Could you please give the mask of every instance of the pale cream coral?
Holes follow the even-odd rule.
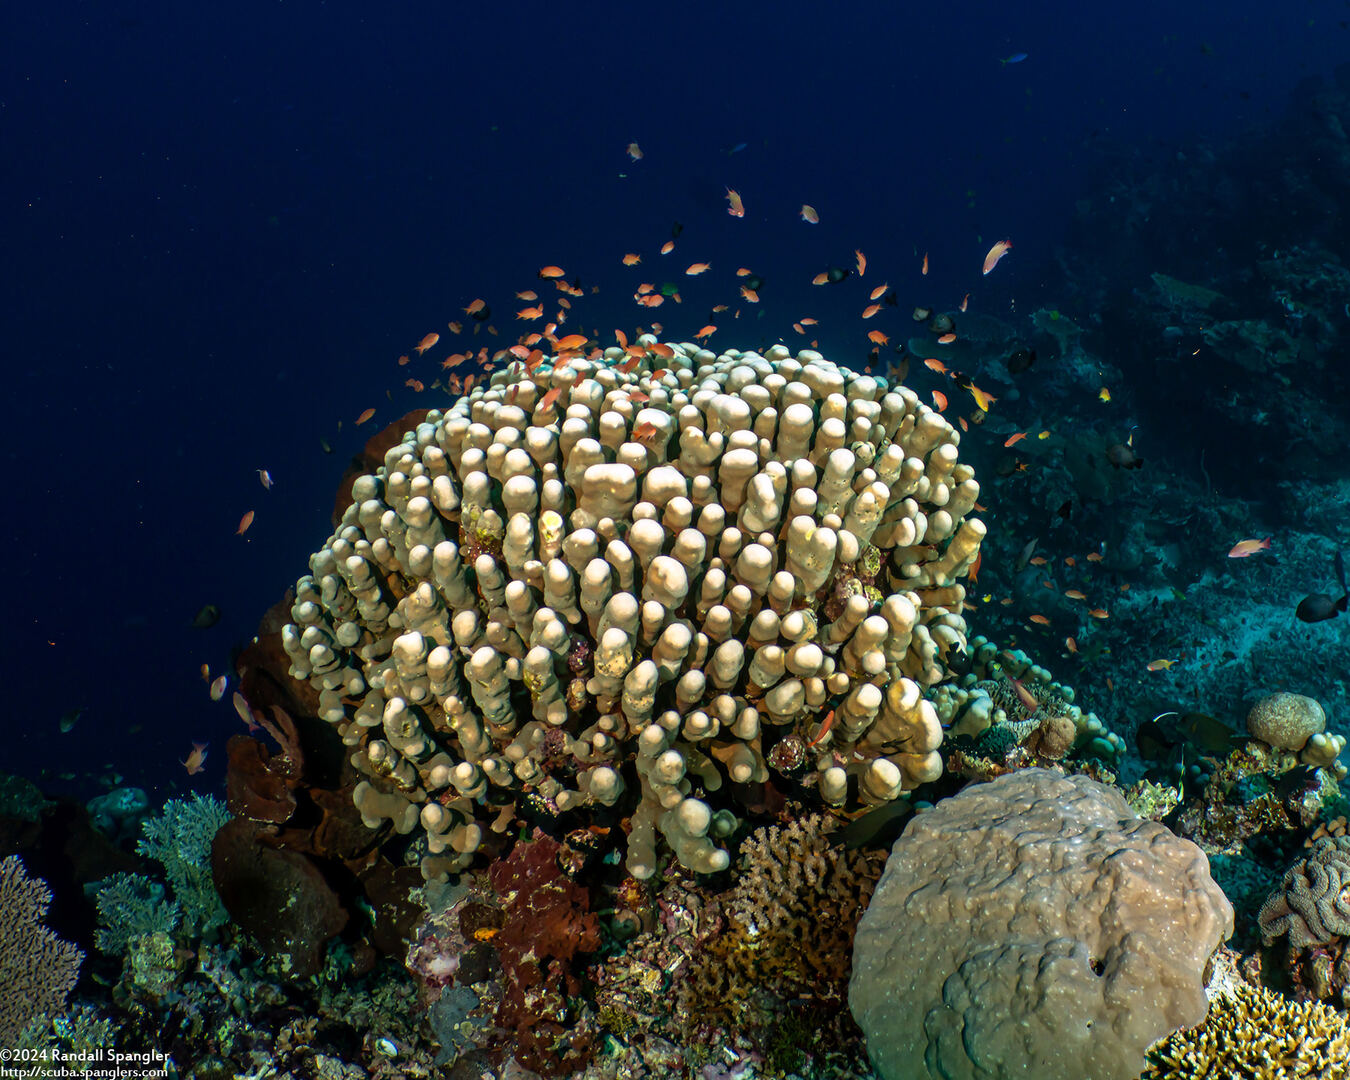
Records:
[[[427,873],[444,873],[447,852],[469,856],[496,804],[527,793],[560,812],[623,800],[622,767],[635,757],[640,781],[628,844],[630,873],[652,873],[660,834],[685,865],[705,873],[727,865],[721,842],[735,821],[711,809],[720,784],[756,782],[768,776],[761,744],[791,731],[819,733],[810,779],[831,805],[882,803],[940,774],[942,728],[923,691],[946,678],[948,657],[966,650],[961,577],[976,556],[985,526],[969,516],[979,492],[952,426],[907,389],[837,367],[812,350],[721,353],[681,343],[671,357],[643,356],[631,371],[622,349],[562,365],[509,363],[443,413],[435,411],[388,450],[377,474],[358,478],[340,525],[301,579],[284,641],[293,674],[318,690],[322,717],[337,727],[364,779],[357,799],[367,825],[428,832]],[[543,394],[556,387],[560,399],[543,410]]]

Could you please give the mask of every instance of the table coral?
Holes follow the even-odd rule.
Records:
[[[443,412],[434,410],[385,454],[383,467],[357,478],[338,527],[300,580],[283,639],[293,674],[319,691],[320,715],[337,728],[364,780],[353,794],[368,827],[425,833],[424,876],[434,880],[467,865],[491,828],[505,828],[517,803],[549,817],[575,810],[628,819],[627,868],[638,878],[655,873],[659,836],[690,870],[714,873],[730,862],[721,841],[738,825],[727,806],[715,809],[721,788],[767,779],[774,744],[797,738],[822,802],[839,808],[882,803],[940,775],[942,728],[925,692],[949,675],[948,659],[966,652],[963,576],[976,557],[986,526],[971,514],[980,491],[969,466],[958,461],[959,432],[908,389],[838,367],[814,351],[721,352],[644,337],[628,349],[511,361]]]

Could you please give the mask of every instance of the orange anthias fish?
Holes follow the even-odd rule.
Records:
[[[1019,701],[1028,712],[1033,713],[1039,709],[1040,703],[1030,691],[1016,678],[1012,678],[1010,681],[1017,695]]]
[[[947,332],[937,338],[937,342],[940,344],[951,344],[957,340],[957,335],[953,332]]]
[[[364,410],[358,417],[355,422],[356,426],[359,426],[370,420],[375,414],[376,410],[372,407]]]
[[[622,262],[624,266],[631,266],[638,265],[641,261],[640,255],[636,253],[628,253],[623,256]]]
[[[711,268],[711,264],[706,262],[697,262],[690,265],[685,272],[687,276],[693,276],[701,274],[707,271]]]
[[[1027,437],[1027,432],[1017,432],[1007,438],[1003,444],[1004,448],[1010,447]]]
[[[475,315],[484,310],[486,306],[486,301],[480,298],[474,300],[467,306],[463,309],[466,314]]]
[[[419,356],[424,354],[428,350],[436,345],[440,338],[439,333],[432,332],[425,335],[421,341],[415,346],[415,350]]]
[[[803,204],[800,211],[800,216],[803,221],[813,224],[819,224],[819,217],[817,211],[811,206],[807,204]]]
[[[959,311],[965,313],[967,310],[969,298],[969,293],[966,293],[959,305]]]
[[[819,730],[815,737],[808,743],[806,744],[808,748],[814,746],[819,743],[832,728],[835,716],[835,710],[831,709],[823,719]]]
[[[1046,616],[1042,614],[1033,614],[1029,617],[1029,621],[1041,625],[1050,625],[1050,619]]]
[[[935,372],[940,373],[948,373],[945,365],[939,360],[935,358],[926,358],[923,362],[926,367]]]
[[[711,324],[708,324],[701,328],[695,335],[695,339],[704,339],[711,336],[716,331],[717,327]]]
[[[675,245],[674,240],[667,240],[660,249],[660,253],[663,255],[668,254],[674,250]]]
[[[929,273],[929,257],[927,252],[924,253],[921,268],[921,274],[925,276]]]
[[[945,394],[937,390],[932,390],[931,395],[938,412],[943,412],[948,406],[948,400]]]
[[[871,304],[865,308],[861,314],[862,319],[869,319],[878,314],[881,309],[880,304]]]
[[[514,315],[517,320],[534,320],[543,317],[544,311],[543,305],[523,308]]]
[[[882,283],[871,290],[869,294],[869,301],[877,301],[886,291],[888,287],[888,283]]]
[[[538,276],[543,279],[559,279],[565,277],[566,273],[564,269],[553,265],[549,265],[542,268],[538,271]]]
[[[1104,620],[1108,618],[1109,614],[1106,609],[1098,608],[1090,610],[1088,613],[1091,617]]]
[[[562,391],[562,387],[555,386],[546,392],[540,402],[538,407],[540,411],[545,411],[552,406],[558,399]]]
[[[855,250],[855,254],[858,277],[864,276],[867,264],[867,260],[865,254],[860,250]]]
[[[203,770],[207,754],[207,743],[194,743],[193,747],[186,759],[179,762],[186,768],[188,775],[195,775]]]
[[[1270,549],[1273,536],[1268,536],[1263,539],[1245,539],[1238,542],[1228,553],[1228,558],[1242,558],[1251,556],[1261,551]]]
[[[990,406],[999,399],[991,395],[972,384],[969,389],[977,405],[981,412],[988,412]]]
[[[237,528],[236,535],[242,536],[246,533],[253,522],[255,515],[253,510],[248,510],[242,517]]]
[[[738,192],[732,189],[726,188],[726,197],[729,204],[727,213],[731,216],[739,218],[744,218],[744,207],[742,199]]]
[[[872,330],[867,334],[868,339],[874,344],[881,346],[887,345],[889,340],[886,334],[878,330]]]
[[[1010,240],[1003,240],[994,244],[986,255],[983,265],[983,276],[991,273],[998,263],[1011,249],[1012,245]]]
[[[273,485],[273,480],[268,470],[264,469],[258,469],[257,472],[261,484],[266,490],[270,490]]]
[[[1081,601],[1086,600],[1086,596],[1082,591],[1075,589],[1069,589],[1064,592],[1064,595],[1068,598]]]
[[[571,334],[557,340],[555,348],[560,352],[569,351],[575,351],[585,345],[587,338],[581,334]]]

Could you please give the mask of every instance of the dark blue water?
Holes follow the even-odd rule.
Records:
[[[190,782],[176,762],[199,740],[218,750],[239,724],[228,702],[210,703],[198,666],[219,672],[328,533],[334,490],[347,459],[374,430],[429,399],[402,385],[409,374],[432,382],[435,362],[397,366],[397,358],[479,296],[493,304],[498,348],[516,335],[514,291],[537,287],[536,268],[556,262],[591,288],[579,324],[605,332],[651,321],[629,298],[636,281],[679,280],[686,303],[659,310],[670,337],[688,338],[735,289],[734,266],[764,275],[763,305],[720,327],[713,344],[768,345],[811,312],[834,359],[866,361],[855,328],[857,289],[844,301],[807,285],[811,273],[866,251],[869,279],[895,287],[901,314],[916,302],[951,306],[968,290],[979,309],[1006,315],[1059,295],[1058,258],[1075,203],[1125,162],[1142,168],[1263,127],[1282,115],[1298,80],[1329,73],[1348,53],[1345,1],[1198,5],[980,3],[952,5],[646,4],[417,5],[384,12],[369,4],[6,4],[0,14],[0,225],[6,449],[3,662],[11,768],[78,773],[70,787],[89,793],[87,774],[109,767],[145,786],[219,785],[222,751]],[[989,243],[1008,236],[1015,251],[987,280],[977,270]],[[677,221],[684,227],[670,271],[655,252]],[[224,611],[213,629],[188,627],[204,603]],[[87,710],[71,734],[58,733],[58,717],[76,706]],[[726,215],[726,186],[745,197],[743,221]],[[711,261],[714,273],[688,280],[678,270],[691,260]],[[800,203],[819,209],[819,227],[798,220]],[[246,510],[257,516],[245,537],[234,533]],[[619,265],[630,250],[644,255],[636,271]],[[1091,238],[1078,237],[1076,258],[1091,258]],[[352,426],[366,407],[378,408],[370,426]],[[646,155],[635,163],[623,151],[635,139]]]

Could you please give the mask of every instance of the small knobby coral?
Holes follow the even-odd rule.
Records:
[[[74,945],[60,939],[42,924],[53,895],[42,880],[28,876],[19,857],[12,855],[0,862],[0,988],[0,1047],[15,1047],[21,1033],[33,1023],[52,1019],[63,1011],[66,998],[76,982],[84,953]]]
[[[1263,940],[1268,944],[1286,934],[1292,950],[1300,950],[1313,946],[1330,944],[1335,938],[1350,936],[1350,837],[1339,836],[1320,839],[1307,856],[1294,864],[1285,874],[1282,884],[1271,895],[1262,908],[1259,917]]]

